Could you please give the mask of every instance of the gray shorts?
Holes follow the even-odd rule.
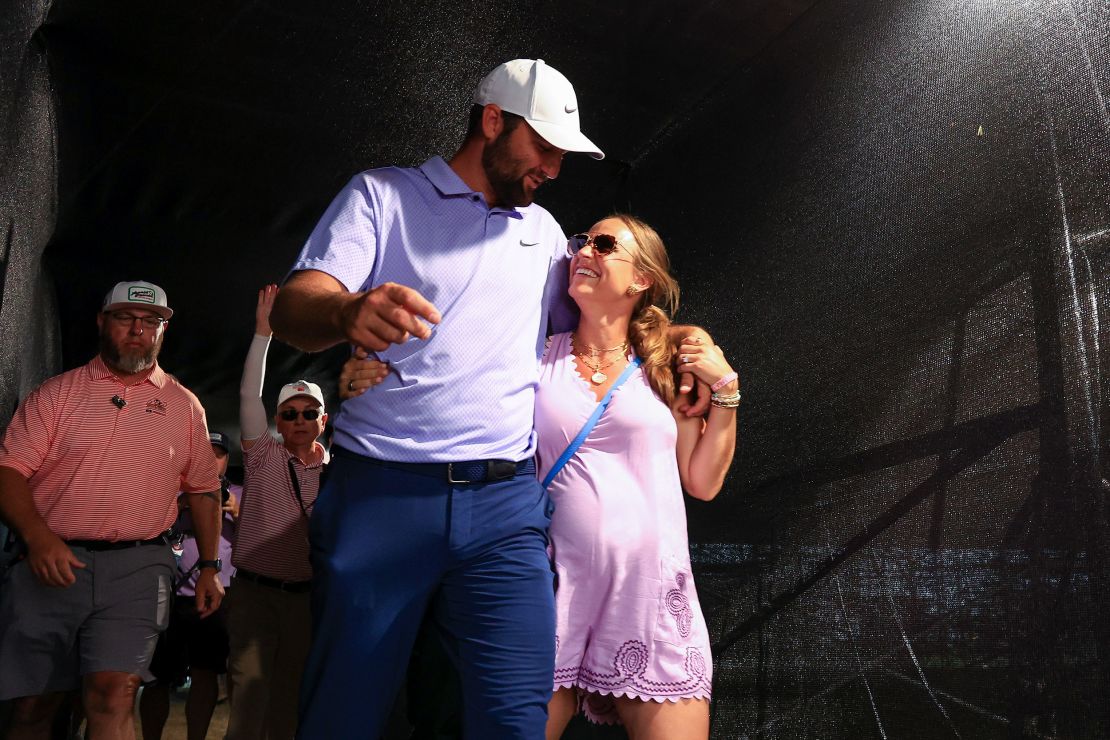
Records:
[[[0,591],[0,700],[76,689],[85,674],[106,671],[121,671],[153,680],[148,669],[159,633],[167,627],[172,597],[171,593],[175,562],[169,546],[143,546],[119,550],[93,552],[76,546],[72,552],[88,567],[74,570],[76,583],[68,587],[44,586],[33,574],[25,560],[13,564],[4,575]]]

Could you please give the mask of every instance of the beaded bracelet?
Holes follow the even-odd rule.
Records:
[[[711,404],[720,408],[735,408],[739,406],[741,399],[741,393],[738,389],[734,394],[722,395],[715,393],[711,393]]]
[[[718,381],[711,385],[711,391],[714,392],[718,391],[730,382],[737,380],[738,375],[735,371],[722,376]]]

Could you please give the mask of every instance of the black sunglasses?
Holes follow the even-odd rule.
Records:
[[[315,421],[320,415],[319,409],[308,409],[301,411],[293,409],[286,409],[279,412],[279,417],[285,421],[290,422],[296,420],[299,414],[307,421]]]
[[[606,256],[614,252],[622,244],[614,237],[607,234],[598,234],[592,236],[588,234],[583,233],[576,234],[569,238],[567,248],[568,254],[572,255],[576,254],[587,245],[591,245],[596,253],[601,256]]]

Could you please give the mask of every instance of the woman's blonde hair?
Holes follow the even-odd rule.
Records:
[[[671,320],[679,304],[679,285],[670,272],[670,261],[661,237],[651,226],[628,214],[617,213],[608,217],[621,221],[632,234],[639,248],[633,253],[635,271],[650,279],[651,283],[643,292],[634,310],[629,329],[629,341],[642,361],[642,366],[652,388],[661,399],[669,405],[675,397],[675,376],[671,363],[674,349],[669,337]]]

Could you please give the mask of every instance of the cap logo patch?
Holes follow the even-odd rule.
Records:
[[[568,114],[573,114],[577,109],[576,104],[566,104],[564,107],[564,111]]]
[[[154,289],[132,286],[128,288],[128,301],[156,304]]]

